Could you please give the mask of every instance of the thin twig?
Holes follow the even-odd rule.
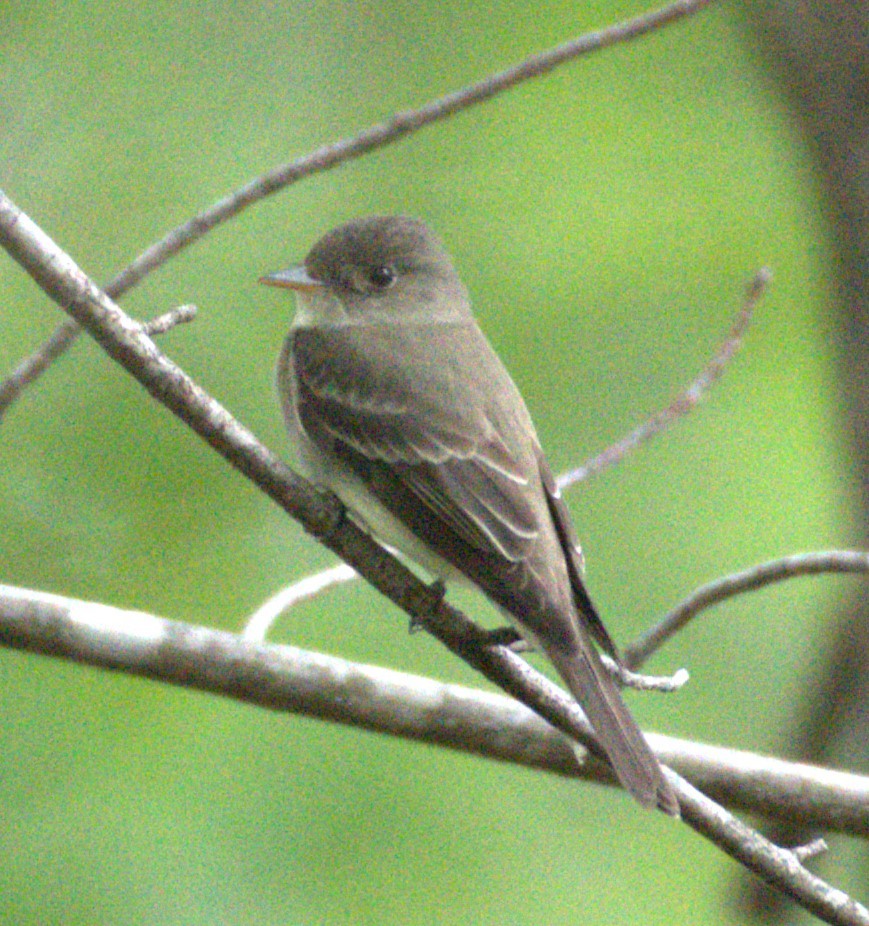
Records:
[[[619,24],[585,34],[546,51],[531,56],[514,66],[417,108],[404,111],[355,135],[324,146],[296,160],[279,166],[256,178],[173,230],[143,252],[125,269],[106,284],[103,290],[109,297],[116,300],[171,257],[247,207],[311,175],[331,169],[345,162],[397,141],[433,123],[488,100],[528,80],[545,75],[560,65],[579,57],[642,36],[703,9],[712,0],[677,0],[668,5]],[[32,383],[73,343],[78,333],[74,324],[66,320],[34,355],[21,363],[5,382],[0,383],[0,418],[11,403]]]
[[[722,375],[740,347],[745,333],[750,324],[754,309],[762,296],[771,278],[771,271],[762,268],[752,280],[747,289],[746,297],[727,337],[699,376],[664,409],[660,411],[623,438],[577,468],[559,476],[557,482],[560,488],[564,489],[615,465],[631,452],[693,410],[709,390]]]
[[[796,847],[792,850],[802,863],[804,863],[828,851],[829,847],[826,841],[822,838],[818,838],[804,845]]]
[[[283,588],[273,595],[249,617],[242,631],[242,636],[247,640],[263,642],[279,617],[297,604],[317,596],[337,585],[359,578],[359,574],[345,562],[337,566],[309,575]],[[683,668],[668,676],[640,674],[616,662],[603,652],[601,658],[608,671],[624,686],[632,690],[671,693],[678,691],[689,681],[689,673]],[[510,646],[517,653],[517,644]],[[529,645],[524,640],[520,644]]]
[[[578,761],[573,743],[533,712],[512,698],[283,645],[263,644],[220,630],[173,621],[153,615],[0,584],[0,645],[150,678],[271,708],[440,746],[561,775],[614,785],[614,778],[601,763]],[[869,838],[869,778],[654,734],[646,734],[657,756],[703,791],[745,811],[780,820],[804,820],[822,829]]]
[[[300,602],[308,600],[337,585],[359,578],[359,574],[345,562],[337,566],[309,575],[283,588],[273,595],[249,617],[242,631],[242,636],[247,640],[263,642],[279,617]],[[687,671],[682,669],[669,676],[653,676],[634,672],[605,654],[600,655],[608,671],[624,686],[634,690],[672,693],[681,689],[690,680]],[[517,649],[515,644],[511,647],[515,653]]]
[[[197,306],[190,304],[186,304],[177,307],[145,323],[144,330],[151,337],[163,334],[180,324],[185,324],[194,320],[197,314]]]
[[[271,597],[250,616],[242,632],[243,638],[252,641],[263,642],[279,616],[297,604],[316,596],[332,586],[350,581],[359,577],[357,572],[345,562],[336,566],[306,577],[282,589]]]
[[[623,656],[626,665],[633,669],[638,668],[669,639],[685,626],[701,611],[736,595],[762,588],[773,583],[799,576],[809,576],[829,573],[840,574],[869,574],[869,553],[858,551],[825,551],[794,555],[760,564],[744,571],[720,578],[702,586],[681,602],[636,641],[625,649]]]
[[[447,603],[439,593],[426,587],[404,566],[349,519],[340,504],[291,472],[213,399],[161,353],[140,324],[126,316],[40,228],[0,192],[0,243],[28,272],[42,289],[93,335],[100,345],[153,395],[327,546],[352,566],[375,587],[484,676],[599,757],[602,753],[590,725],[575,701],[505,646],[480,646],[478,628],[462,612]],[[673,771],[663,767],[686,822],[747,867],[831,924],[869,926],[869,911],[804,868],[792,852],[780,849],[690,786]],[[255,687],[262,682],[259,678],[250,680]]]

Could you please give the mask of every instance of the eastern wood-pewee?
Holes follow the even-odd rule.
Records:
[[[348,222],[318,240],[302,265],[261,278],[263,283],[295,290],[298,310],[280,356],[277,379],[285,419],[303,475],[335,492],[366,528],[444,581],[458,580],[475,585],[515,622],[519,633],[547,655],[587,715],[621,783],[642,804],[678,813],[677,801],[657,761],[595,649],[595,642],[618,661],[618,653],[583,586],[581,556],[569,514],[546,462],[526,406],[512,380],[472,316],[469,299],[447,253],[422,222],[409,218],[376,216]]]

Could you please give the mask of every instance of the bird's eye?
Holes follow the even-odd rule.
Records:
[[[383,265],[372,268],[368,276],[369,281],[376,289],[385,289],[391,286],[397,278],[397,274],[394,268],[388,265]]]

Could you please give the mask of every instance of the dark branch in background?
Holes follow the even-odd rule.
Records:
[[[684,627],[701,611],[738,594],[759,589],[771,584],[795,577],[835,573],[869,574],[869,553],[858,551],[831,551],[796,555],[771,561],[713,581],[698,589],[673,609],[659,622],[632,644],[625,648],[624,661],[631,669],[637,669],[668,640]]]
[[[620,462],[625,456],[693,410],[709,390],[723,374],[727,366],[741,346],[744,335],[750,325],[754,309],[762,297],[771,278],[771,272],[764,268],[757,272],[747,289],[745,300],[727,338],[699,376],[664,409],[653,416],[629,434],[579,467],[558,477],[557,481],[560,488],[564,489]]]
[[[329,169],[399,140],[429,125],[489,99],[525,81],[542,76],[559,66],[583,55],[643,36],[707,6],[712,0],[678,0],[673,3],[625,22],[583,35],[547,51],[529,57],[519,64],[415,109],[404,111],[356,135],[322,147],[303,157],[263,174],[178,227],[147,249],[104,287],[105,294],[116,300],[171,257],[221,223],[230,219],[252,204],[306,177]],[[40,349],[20,364],[0,386],[0,418],[26,387],[34,382],[77,338],[80,330],[73,320],[60,325]]]
[[[803,141],[813,164],[812,182],[823,201],[824,228],[820,231],[831,249],[829,290],[823,307],[826,344],[834,359],[838,433],[849,446],[848,461],[854,491],[849,500],[858,546],[869,546],[869,306],[869,56],[869,4],[864,0],[762,0],[743,6],[745,22],[756,34],[763,64],[789,106],[789,117],[799,145]],[[862,584],[825,616],[816,636],[820,646],[794,700],[788,737],[790,754],[824,765],[846,755],[851,764],[869,772],[869,587]],[[779,898],[752,881],[743,896],[756,919],[792,923],[793,913]],[[795,826],[777,825],[773,838],[784,842],[805,841],[811,834]],[[869,856],[863,856],[863,871],[869,867]]]
[[[601,762],[582,761],[570,740],[528,708],[511,698],[286,646],[263,644],[229,633],[90,602],[0,585],[0,644],[19,649],[226,696],[245,703],[298,714],[443,747],[569,777],[614,785],[613,776]],[[800,821],[825,829],[869,839],[869,778],[649,733],[647,738],[658,757],[711,797],[768,819]]]
[[[91,333],[101,346],[159,400],[328,547],[461,658],[556,727],[600,755],[593,733],[577,704],[509,649],[498,646],[480,647],[478,628],[469,619],[418,580],[411,572],[346,518],[336,498],[323,495],[287,468],[161,352],[139,324],[127,316],[92,283],[74,262],[5,196],[0,193],[0,243],[22,265],[44,291]],[[737,860],[829,923],[869,925],[869,910],[809,872],[793,852],[773,845],[665,767],[665,772],[678,797],[682,819]]]

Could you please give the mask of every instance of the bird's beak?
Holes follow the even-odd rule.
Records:
[[[310,276],[302,265],[290,267],[290,268],[260,277],[259,282],[266,285],[290,289],[301,292],[311,292],[319,290],[324,284]]]

